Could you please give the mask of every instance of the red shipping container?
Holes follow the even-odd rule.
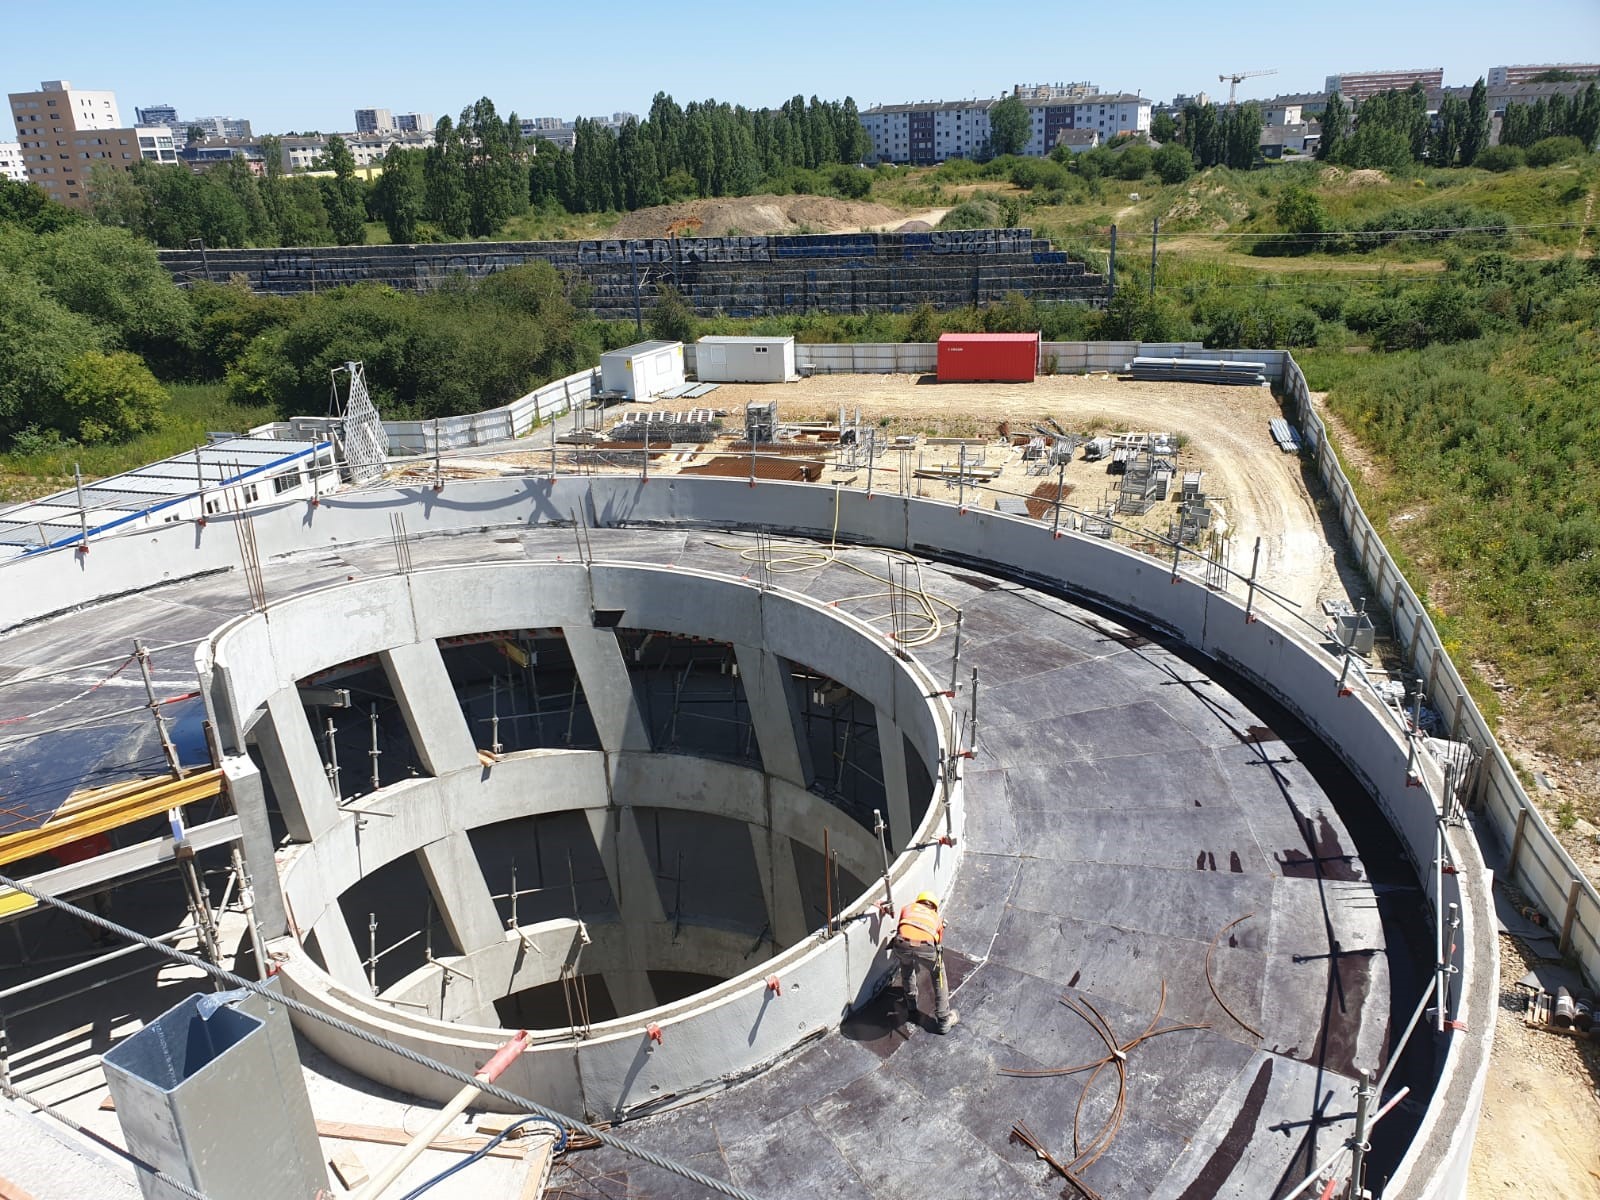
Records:
[[[1040,335],[1036,333],[944,333],[939,339],[937,353],[937,377],[939,382],[971,382],[982,381],[1027,382],[1035,380],[1040,350]]]

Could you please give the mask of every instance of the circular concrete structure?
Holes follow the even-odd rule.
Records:
[[[1414,1089],[1374,1137],[1373,1180],[1390,1197],[1459,1196],[1481,1091],[1493,1003],[1494,943],[1472,840],[1439,829],[1437,769],[1368,695],[1340,688],[1337,659],[1315,640],[1148,556],[1009,516],[902,497],[736,481],[589,477],[503,480],[347,493],[254,516],[269,607],[248,617],[232,530],[168,528],[11,568],[40,614],[91,602],[104,629],[124,628],[156,602],[171,641],[217,632],[197,655],[270,946],[288,986],[338,1014],[466,1070],[479,1065],[520,1010],[550,1012],[563,976],[605,986],[615,1018],[547,1025],[511,1088],[574,1114],[620,1120],[633,1138],[759,1193],[902,1197],[1059,1194],[1063,1182],[1010,1134],[1019,1119],[1064,1163],[1117,1117],[1114,1134],[1081,1175],[1102,1196],[1281,1196],[1350,1135],[1355,1072],[1383,1068],[1436,968],[1431,912],[1461,906],[1442,976],[1450,1033],[1423,1022],[1394,1078]],[[896,898],[928,885],[945,896],[959,1026],[948,1039],[890,1027],[873,991],[886,966],[867,827],[877,798],[894,833]],[[307,1023],[304,1034],[364,1075],[430,1098],[452,1091],[431,1073]],[[682,1195],[678,1179],[604,1154],[585,1161],[637,1195]],[[819,823],[841,863],[843,930],[824,937]],[[1090,1059],[1150,1028],[1153,1036],[1126,1050],[1126,1079],[1037,1072]],[[763,571],[760,532],[794,538],[798,572]],[[389,518],[401,512],[412,531],[407,569],[397,572]],[[368,910],[378,913],[381,960],[369,986]],[[888,654],[890,628],[910,634],[912,661]],[[885,565],[883,547],[915,564],[915,582]],[[18,634],[48,643],[55,620]],[[1434,872],[1443,836],[1454,873]],[[854,757],[872,729],[877,760]],[[899,746],[900,801],[887,779]]]
[[[951,887],[961,842],[960,782],[949,762],[952,714],[932,676],[870,625],[831,605],[700,571],[548,561],[438,568],[345,584],[286,600],[225,626],[208,644],[216,700],[231,726],[262,747],[277,801],[303,842],[279,858],[281,889],[312,949],[286,948],[278,974],[288,989],[351,1022],[466,1068],[506,1038],[495,1013],[509,998],[553,990],[567,1007],[515,1065],[507,1084],[558,1106],[616,1119],[643,1102],[689,1096],[782,1055],[861,1004],[881,975],[883,852],[868,814],[884,816],[893,885],[904,896]],[[473,737],[515,736],[509,709],[493,735],[470,717],[445,656],[489,631],[541,648],[515,655],[530,677],[563,646],[596,749],[542,746],[481,754]],[[295,752],[309,732],[305,700],[381,695],[381,684],[362,675],[363,664],[377,663],[410,739],[411,777],[335,797],[326,790],[328,765]],[[648,651],[676,641],[695,645],[694,661],[731,665],[739,720],[726,759],[749,734],[759,745],[759,767],[665,750],[666,723],[647,720]],[[361,962],[351,960],[352,936],[377,923],[378,908],[421,916],[420,894],[440,913],[439,950],[385,987],[363,936]],[[523,921],[488,882],[493,841],[524,851],[522,880],[566,857],[569,875],[519,896],[524,915],[551,891],[557,916]],[[805,731],[831,696],[872,713],[870,732],[819,747],[868,782],[846,790],[838,771],[819,775]],[[369,1070],[370,1055],[311,1023],[303,1031],[347,1064],[416,1091],[448,1095],[449,1085],[395,1063],[399,1076]],[[662,1028],[643,1088],[632,1087],[643,1022]],[[416,880],[395,879],[388,898],[369,885],[351,907],[353,889],[413,861]],[[542,714],[558,740],[569,741],[576,706]],[[408,942],[418,959],[417,929],[387,922],[380,945]],[[674,675],[672,727],[679,722],[684,680]],[[511,1008],[550,1012],[550,995]],[[594,1019],[597,989],[612,1020]]]

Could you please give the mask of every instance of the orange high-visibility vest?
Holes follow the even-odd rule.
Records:
[[[938,943],[942,942],[943,921],[936,911],[921,902],[914,902],[903,907],[899,914],[897,933],[904,941],[915,943]]]

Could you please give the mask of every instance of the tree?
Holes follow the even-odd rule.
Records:
[[[40,425],[66,435],[55,423],[61,414],[59,400],[68,382],[67,363],[87,350],[103,348],[104,334],[90,319],[70,311],[46,295],[37,277],[0,265],[0,444],[6,444],[26,428]]]
[[[1152,162],[1156,173],[1163,183],[1172,184],[1181,182],[1190,177],[1194,169],[1194,159],[1188,148],[1176,141],[1164,145],[1155,151]]]
[[[1160,112],[1153,116],[1150,131],[1150,137],[1156,142],[1164,145],[1177,139],[1178,135],[1177,123],[1171,115],[1165,112]]]
[[[528,199],[524,183],[527,167],[519,126],[510,119],[501,121],[490,98],[483,97],[462,112],[458,128],[463,149],[464,179],[468,210],[468,232],[475,237],[493,236],[513,213],[526,211]]]
[[[1441,101],[1434,128],[1429,137],[1428,159],[1431,166],[1448,167],[1454,165],[1461,150],[1463,137],[1468,121],[1468,105],[1456,96],[1447,96]]]
[[[458,239],[466,236],[470,218],[470,208],[465,181],[464,150],[459,133],[447,115],[436,123],[434,144],[425,151],[424,167],[425,205],[427,215],[447,237]]]
[[[41,188],[0,177],[0,228],[7,226],[19,227],[33,233],[53,232],[79,223],[82,219],[78,213],[50,199]]]
[[[1473,165],[1479,155],[1488,144],[1490,129],[1490,122],[1485,82],[1480,75],[1469,94],[1465,122],[1462,130],[1458,161],[1464,166]]]
[[[356,178],[354,157],[343,138],[336,134],[329,138],[321,161],[324,169],[331,169],[334,177],[320,181],[324,204],[335,241],[340,245],[356,245],[365,243],[365,204],[362,183]]]
[[[1118,152],[1116,171],[1118,178],[1131,181],[1142,180],[1151,170],[1153,166],[1154,154],[1148,146],[1134,143]]]
[[[649,310],[648,329],[652,339],[672,341],[692,342],[695,334],[695,321],[694,314],[679,292],[668,284],[659,284],[656,304]]]
[[[999,100],[989,111],[990,142],[995,155],[1000,156],[1021,153],[1031,137],[1032,123],[1028,110],[1019,98],[1013,95]]]
[[[1329,95],[1320,120],[1321,134],[1315,157],[1320,161],[1337,163],[1341,160],[1341,150],[1349,134],[1350,110],[1340,93],[1334,92]]]
[[[396,143],[389,146],[385,154],[382,174],[374,190],[373,201],[375,211],[385,225],[391,242],[397,244],[415,243],[418,239],[418,228],[423,215],[425,194],[422,160],[425,152],[404,150]]]

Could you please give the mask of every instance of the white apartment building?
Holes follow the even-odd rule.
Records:
[[[0,177],[25,184],[28,180],[28,174],[23,160],[20,144],[16,142],[0,142]]]
[[[874,161],[932,165],[949,158],[970,157],[982,152],[990,136],[989,113],[998,100],[979,100],[874,106],[862,114],[862,123],[873,143]],[[1041,98],[1020,97],[1030,116],[1030,135],[1022,154],[1043,157],[1057,144],[1061,132],[1068,130],[1093,130],[1103,142],[1127,133],[1149,133],[1152,102],[1135,94],[1117,93]]]

